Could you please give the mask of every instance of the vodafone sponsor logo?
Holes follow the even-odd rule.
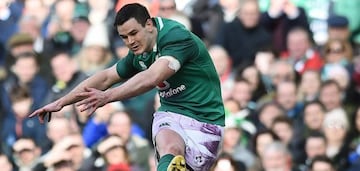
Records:
[[[157,85],[157,89],[159,89],[159,91],[168,89],[170,86],[170,85],[167,81],[163,81],[163,82]]]
[[[186,86],[184,85],[180,85],[180,86],[173,89],[174,88],[167,89],[169,90],[159,91],[159,96],[163,98],[168,98],[172,96],[180,93],[185,90],[186,90]]]

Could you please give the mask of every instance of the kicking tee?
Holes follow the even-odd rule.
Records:
[[[130,51],[126,57],[117,62],[117,71],[120,77],[126,79],[130,78],[137,73],[147,69],[156,60],[164,56],[170,56],[175,58],[180,64],[180,69],[172,76],[157,86],[160,99],[161,107],[157,110],[162,111],[168,111],[182,114],[190,117],[202,122],[224,126],[225,115],[224,108],[221,96],[220,83],[219,78],[215,69],[214,65],[202,40],[189,31],[182,25],[175,21],[158,17],[153,18],[158,31],[157,42],[152,51],[141,55],[135,55]]]

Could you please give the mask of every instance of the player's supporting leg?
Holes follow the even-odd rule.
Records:
[[[167,129],[162,129],[156,136],[156,149],[159,154],[160,158],[157,169],[159,171],[184,171],[186,170],[186,166],[184,157],[185,149],[185,145],[184,141],[181,136],[177,133],[171,130]]]

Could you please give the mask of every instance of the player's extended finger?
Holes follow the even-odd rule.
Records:
[[[95,98],[93,97],[88,97],[80,101],[75,104],[77,106],[85,105],[95,100]]]
[[[30,118],[34,117],[35,116],[39,115],[44,112],[46,112],[44,110],[40,109],[39,109],[35,111],[28,116]]]
[[[75,106],[79,107],[80,106],[87,104],[87,99],[84,99],[80,101],[75,104]]]
[[[81,105],[83,106],[81,107],[80,108],[80,112],[83,112],[89,109],[91,107],[86,103]]]
[[[90,110],[91,108],[96,106],[96,101],[94,100],[90,102],[89,102],[85,104],[84,104],[82,109],[79,110],[82,112],[83,112],[87,110]]]

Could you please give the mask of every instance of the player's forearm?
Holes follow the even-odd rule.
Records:
[[[121,85],[121,86],[105,91],[105,96],[107,100],[107,102],[112,102],[121,100],[136,96],[144,93],[154,88],[160,83],[161,83],[175,73],[175,70],[168,66],[170,65],[168,58],[162,57],[155,61],[148,69],[137,74],[130,79],[126,82]]]
[[[111,102],[118,101],[130,98],[144,93],[152,89],[156,86],[156,81],[152,80],[150,75],[146,72],[143,72],[136,75],[121,85],[117,87],[110,89],[106,90],[106,97],[107,95],[109,101],[107,102]]]
[[[84,92],[85,87],[91,88],[95,88],[100,90],[104,90],[108,88],[115,83],[115,80],[112,80],[105,76],[104,71],[100,71],[102,72],[97,73],[92,76],[88,78],[82,82],[66,95],[61,98],[58,100],[57,101],[58,104],[63,107],[64,106],[75,103],[83,99],[82,97],[78,97],[77,94]]]

